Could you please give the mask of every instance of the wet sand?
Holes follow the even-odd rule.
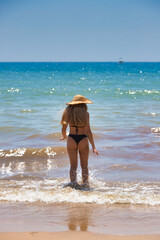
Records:
[[[99,233],[109,235],[123,236],[130,235],[160,235],[160,211],[159,207],[150,207],[120,205],[122,206],[117,205],[111,206],[107,205],[89,204],[67,204],[63,203],[59,204],[30,203],[5,203],[1,203],[0,208],[0,233],[5,232],[51,232],[70,232],[75,233],[78,231],[83,232],[91,232],[96,234]]]
[[[118,236],[102,234],[99,234],[87,232],[61,232],[55,233],[37,232],[26,232],[22,233],[0,233],[0,240],[44,240],[44,239],[49,240],[76,240],[74,239],[81,240],[91,240],[89,239],[96,240],[105,240],[103,239],[112,240],[160,240],[160,235],[139,235],[125,236]]]

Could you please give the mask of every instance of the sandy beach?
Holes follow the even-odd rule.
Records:
[[[55,240],[53,239],[60,240],[70,240],[75,239],[79,240],[83,239],[84,240],[88,240],[93,239],[91,240],[97,239],[101,240],[105,239],[110,240],[158,240],[160,239],[160,235],[146,235],[118,236],[102,234],[98,234],[87,232],[63,232],[55,233],[37,232],[25,232],[21,233],[0,233],[0,240],[13,240],[11,239],[18,240],[33,240],[31,239],[38,240],[45,240],[43,239],[51,240]]]

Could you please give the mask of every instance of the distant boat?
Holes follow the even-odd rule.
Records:
[[[119,64],[125,63],[124,62],[122,59],[122,58],[119,59]]]

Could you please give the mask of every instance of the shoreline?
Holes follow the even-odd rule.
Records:
[[[10,232],[12,233],[6,232],[1,232],[0,235],[0,240],[33,240],[31,239],[38,240],[45,240],[43,239],[50,240],[75,240],[73,239],[82,240],[90,240],[90,239],[94,240],[98,239],[99,240],[105,240],[103,239],[112,240],[160,240],[160,234],[158,235],[112,235],[97,233],[85,232],[81,232],[83,231],[77,232],[68,231],[66,232],[20,232]]]
[[[160,209],[156,207],[128,206],[125,205],[121,206],[112,206],[92,204],[74,204],[70,203],[66,204],[62,203],[56,204],[32,203],[4,203],[0,205],[0,233],[27,233],[32,232],[57,233],[61,232],[63,233],[68,232],[73,233],[82,232],[95,234],[100,233],[106,235],[120,236],[139,235],[159,235],[160,233],[159,227],[160,223]],[[0,239],[5,240],[1,236]]]

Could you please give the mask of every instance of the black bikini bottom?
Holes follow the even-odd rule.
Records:
[[[74,139],[77,144],[78,146],[78,143],[84,138],[88,136],[84,134],[85,135],[83,135],[69,134],[70,137]]]

